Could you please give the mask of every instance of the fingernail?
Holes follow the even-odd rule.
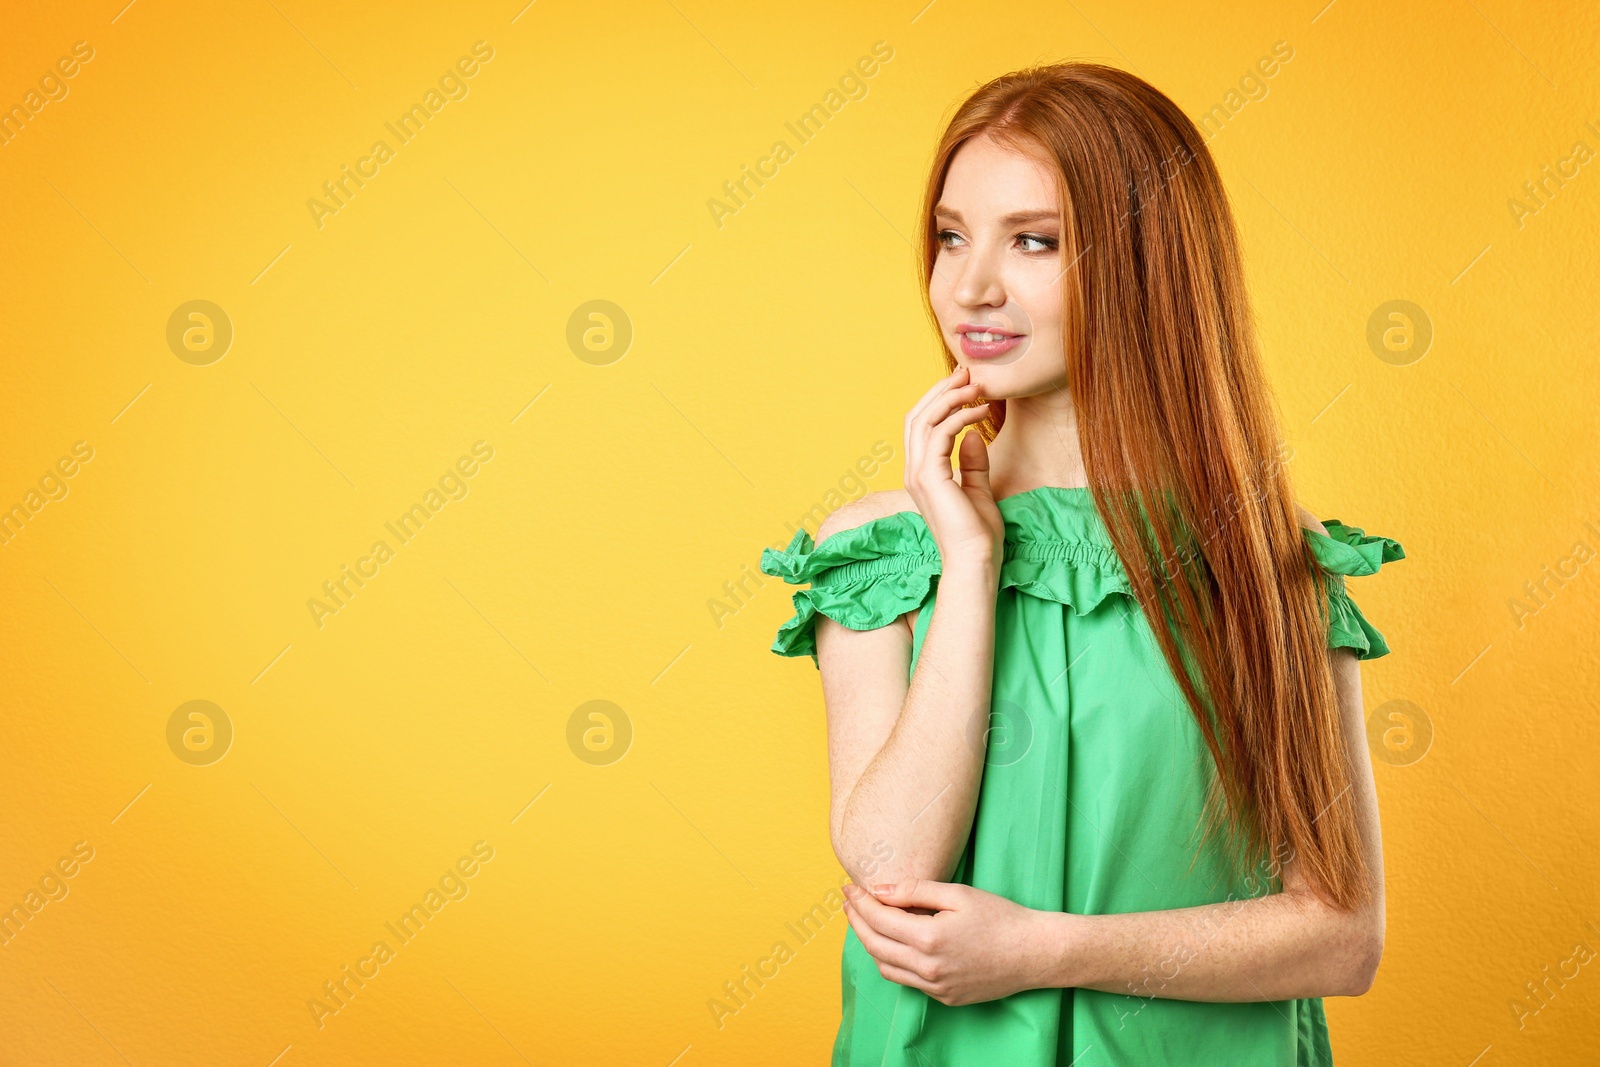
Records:
[[[878,894],[888,894],[893,892],[896,888],[896,884],[878,884],[873,886],[873,891]]]
[[[842,892],[847,898],[854,899],[859,890],[859,888],[852,884],[846,884],[841,887]]]

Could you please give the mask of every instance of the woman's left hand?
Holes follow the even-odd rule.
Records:
[[[946,1005],[962,1005],[998,999],[1022,990],[1050,986],[1051,944],[1047,922],[1050,913],[1029,909],[998,895],[961,884],[922,879],[910,879],[869,892],[856,885],[845,886],[847,920],[885,978],[921,990]],[[935,915],[912,913],[911,908],[935,909]]]

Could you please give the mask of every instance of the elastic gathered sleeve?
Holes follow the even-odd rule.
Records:
[[[786,550],[763,548],[760,570],[794,585],[810,582],[810,587],[793,593],[794,616],[780,627],[770,651],[785,656],[809,655],[818,668],[815,633],[818,615],[824,615],[852,630],[871,630],[887,625],[905,613],[922,607],[941,569],[937,548],[922,523],[914,521],[915,513],[899,513],[836,532],[817,546],[804,528],[797,531]]]
[[[1368,535],[1360,528],[1346,525],[1335,519],[1322,520],[1328,532],[1326,536],[1314,530],[1305,530],[1311,549],[1326,574],[1328,597],[1328,648],[1348,647],[1355,651],[1358,659],[1373,659],[1388,654],[1390,649],[1382,633],[1367,620],[1345,588],[1346,577],[1376,574],[1382,564],[1406,558],[1403,547],[1393,539],[1378,535]]]

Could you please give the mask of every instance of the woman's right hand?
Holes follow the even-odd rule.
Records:
[[[997,575],[1002,561],[1004,525],[990,487],[987,447],[979,433],[968,433],[961,444],[959,483],[953,476],[950,463],[957,432],[984,419],[990,409],[988,402],[971,408],[963,406],[981,395],[967,367],[959,367],[929,390],[909,412],[905,421],[906,487],[934,538],[946,571],[969,560],[991,566]]]

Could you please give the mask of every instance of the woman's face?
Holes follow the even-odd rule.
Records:
[[[1060,206],[1050,166],[1041,159],[1001,145],[983,134],[964,143],[952,158],[933,221],[940,243],[928,294],[943,337],[957,364],[968,367],[985,396],[998,399],[1034,395],[1065,386]]]

